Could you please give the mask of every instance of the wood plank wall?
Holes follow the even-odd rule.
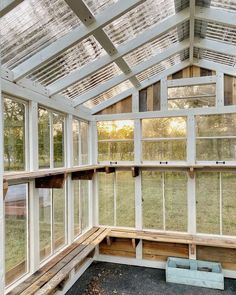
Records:
[[[235,105],[236,103],[236,77],[231,76],[227,75],[224,75],[224,101],[225,105]]]
[[[98,115],[111,114],[128,113],[132,112],[132,97],[130,96],[126,98],[117,103],[113,104],[113,105],[108,107],[97,113],[95,114]]]

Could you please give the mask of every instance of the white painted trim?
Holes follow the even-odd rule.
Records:
[[[233,12],[220,9],[210,8],[200,6],[196,6],[195,9],[195,19],[203,20],[208,21],[214,22],[231,26],[236,27],[235,17],[235,13]]]
[[[181,79],[167,80],[167,86],[170,87],[186,86],[201,85],[207,84],[216,83],[217,77],[215,76],[205,76],[203,77],[199,77],[185,78]]]
[[[8,94],[13,95],[22,99],[29,101],[33,101],[38,103],[43,106],[62,112],[71,114],[76,116],[85,120],[90,120],[91,116],[85,113],[73,108],[70,104],[70,100],[66,103],[55,97],[53,98],[48,98],[48,97],[25,88],[4,79],[1,79],[2,87],[2,91]]]
[[[190,8],[190,20],[189,24],[190,28],[189,35],[190,44],[189,55],[190,63],[192,66],[193,60],[194,46],[194,42],[195,24],[195,0],[190,0],[190,4],[189,2]]]
[[[224,107],[224,74],[221,72],[217,71],[216,74],[216,107],[220,109],[223,107]]]
[[[236,71],[234,67],[229,66],[211,61],[203,59],[200,59],[194,58],[193,65],[200,67],[201,67],[209,69],[216,71],[224,72],[224,73],[229,75],[236,76]]]

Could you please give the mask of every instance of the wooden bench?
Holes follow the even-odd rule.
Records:
[[[54,294],[58,290],[63,289],[63,286],[69,277],[69,273],[83,264],[89,257],[93,256],[93,252],[98,244],[108,235],[110,230],[105,228],[92,228],[80,238],[61,252],[55,257],[24,281],[11,291],[7,295],[18,295],[45,294]]]

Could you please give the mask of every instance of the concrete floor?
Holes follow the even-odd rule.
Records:
[[[89,268],[81,277],[73,287],[68,291],[66,295],[128,295],[184,295],[236,295],[236,280],[229,279],[225,279],[225,291],[216,290],[168,283],[165,282],[165,271],[156,269],[123,265],[107,263],[95,262]]]

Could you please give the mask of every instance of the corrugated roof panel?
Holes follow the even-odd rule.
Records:
[[[133,86],[129,80],[126,81],[112,88],[96,97],[95,98],[90,100],[83,104],[85,106],[89,108],[92,108],[97,105],[104,101],[105,101],[133,87]]]
[[[212,51],[204,49],[194,48],[194,57],[198,59],[203,59],[215,62],[216,63],[223,64],[229,66],[236,67],[236,56],[222,54],[222,53]]]
[[[154,56],[164,51],[164,50],[172,45],[180,42],[189,36],[189,22],[185,22],[185,23],[179,26],[160,36],[154,40],[142,46],[128,54],[124,57],[125,61],[127,62],[130,67],[132,67],[144,61],[149,59]]]
[[[144,31],[149,28],[174,14],[178,11],[188,6],[190,2],[185,0],[180,1],[168,0],[147,0],[147,1],[128,12],[105,27],[104,30],[114,44],[117,45],[127,42],[129,40],[131,40]]]
[[[199,20],[195,20],[195,35],[204,38],[210,39],[227,43],[236,44],[236,28],[234,27],[227,26],[220,24],[212,22],[207,22]]]
[[[25,0],[15,8],[0,19],[0,26],[1,28],[0,33],[1,45],[2,65],[11,69],[48,45],[63,36],[74,28],[79,26],[81,22],[68,6],[64,0]]]
[[[46,86],[53,83],[58,79],[63,77],[71,73],[75,70],[82,69],[83,66],[97,59],[106,53],[106,52],[93,36],[90,36],[74,46],[65,51],[65,52],[31,74],[28,78],[32,79],[33,81],[37,81]]]
[[[189,50],[187,49],[179,53],[174,55],[158,64],[146,70],[138,75],[137,76],[138,80],[141,82],[150,78],[161,73],[163,71],[170,68],[175,65],[180,63],[185,60],[189,58]]]
[[[196,0],[196,5],[202,6],[215,8],[227,10],[231,10],[235,11],[236,9],[236,4],[235,0],[222,0]]]
[[[113,4],[114,4],[119,1],[117,0],[83,0],[93,14],[96,15],[100,13],[104,10],[106,9]]]
[[[118,66],[114,63],[113,63],[98,71],[82,80],[75,84],[69,87],[61,93],[70,99],[73,99],[82,94],[92,89],[97,86],[102,84],[109,80],[115,76],[116,76],[122,73]]]

